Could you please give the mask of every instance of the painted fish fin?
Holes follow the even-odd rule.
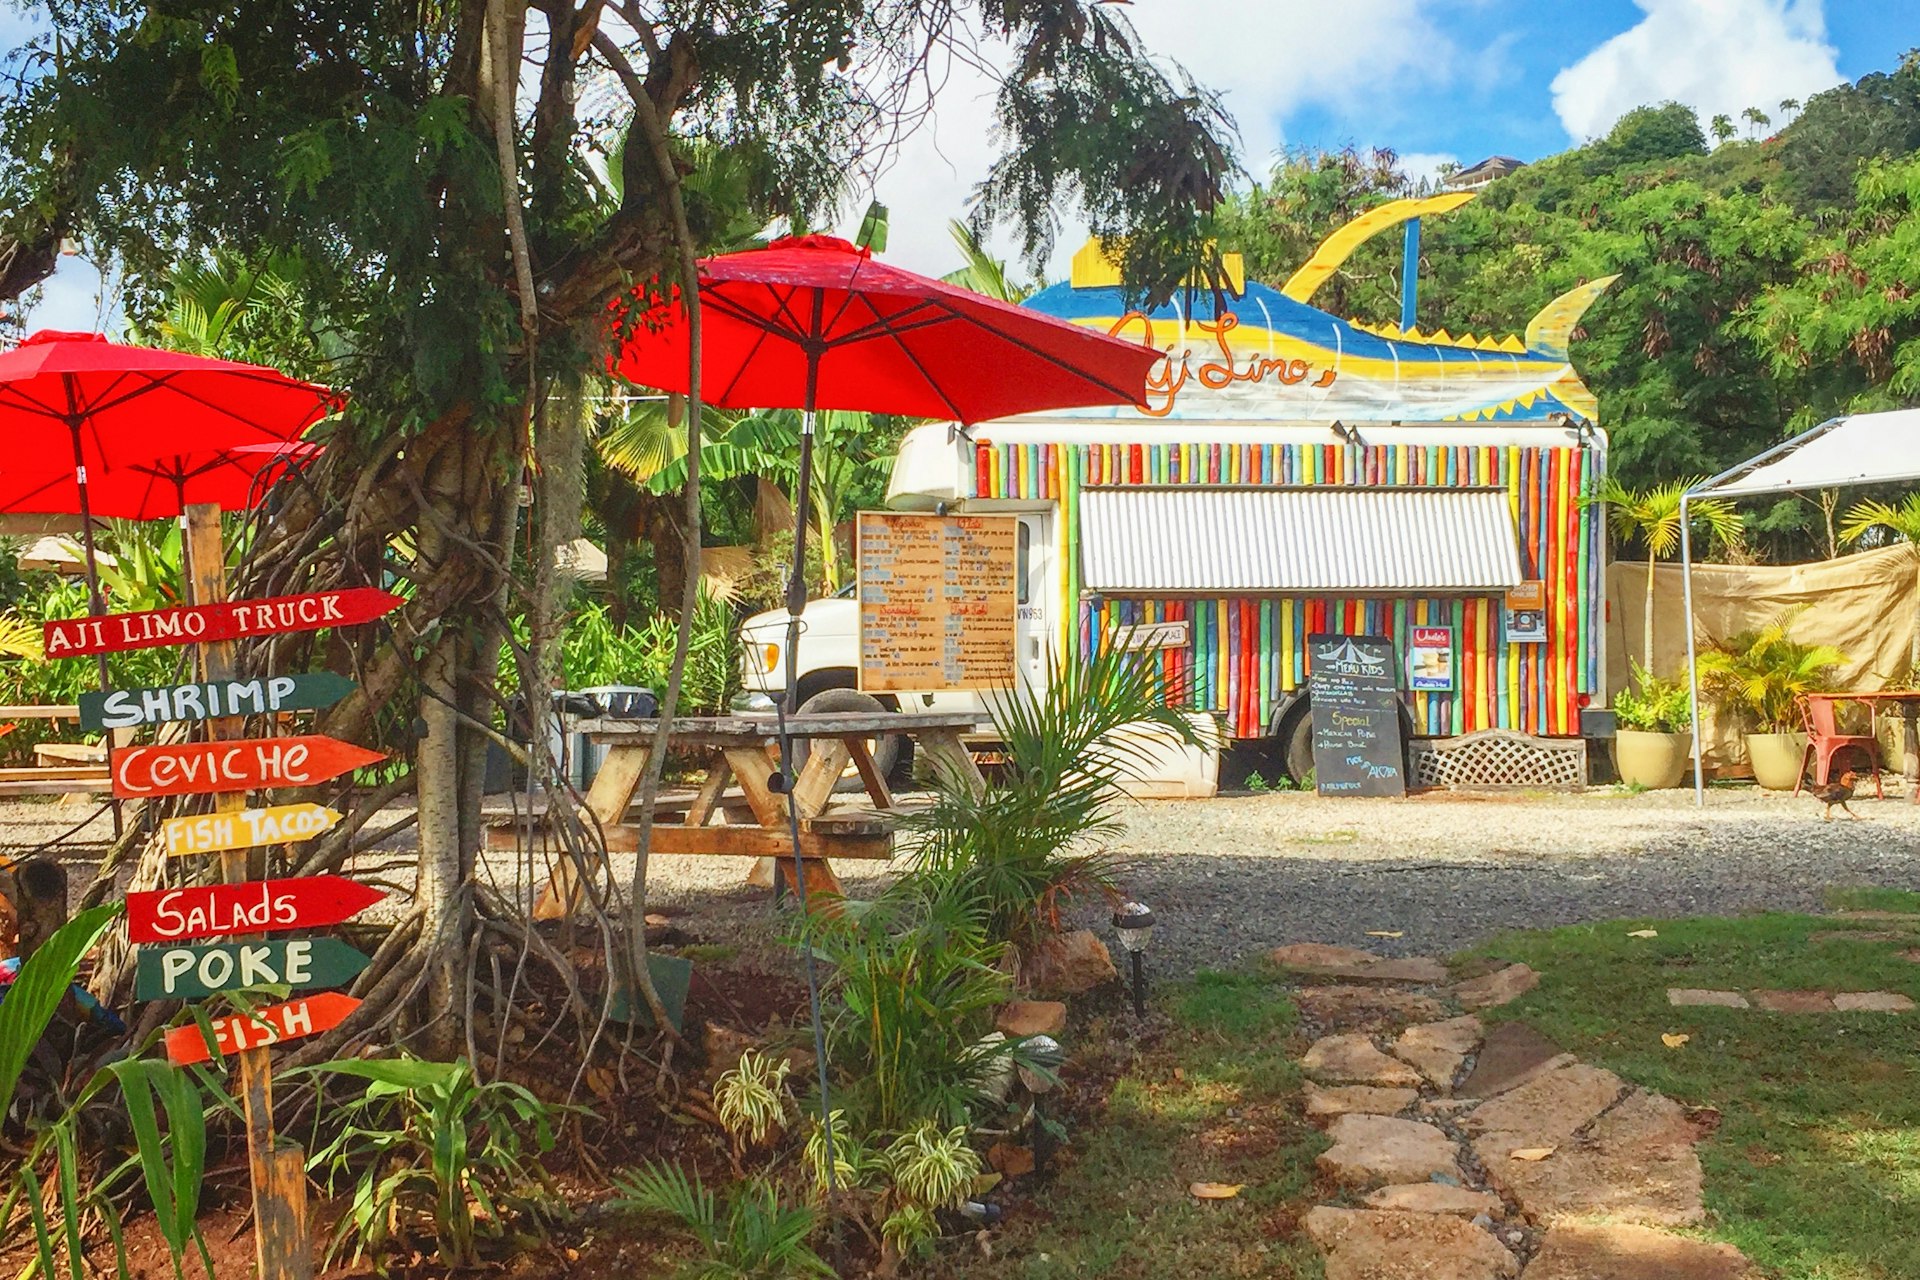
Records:
[[[1525,346],[1529,352],[1566,359],[1568,355],[1571,332],[1594,302],[1619,276],[1615,274],[1598,278],[1564,293],[1547,304],[1530,320],[1525,331]]]
[[[1324,240],[1307,262],[1298,269],[1279,290],[1283,295],[1298,302],[1306,303],[1322,282],[1336,270],[1358,246],[1382,230],[1425,215],[1448,212],[1471,200],[1474,192],[1451,192],[1442,195],[1394,201],[1369,210],[1340,227]]]

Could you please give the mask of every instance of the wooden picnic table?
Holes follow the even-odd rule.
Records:
[[[709,748],[718,750],[681,822],[653,825],[650,853],[774,858],[787,886],[803,898],[810,889],[840,892],[829,858],[885,859],[891,857],[896,805],[885,779],[876,768],[866,740],[888,734],[903,734],[933,769],[983,794],[986,783],[960,735],[979,729],[985,718],[971,713],[801,713],[786,717],[789,734],[812,744],[807,761],[784,795],[769,785],[776,770],[777,719],[766,714],[675,718],[669,733],[670,750]],[[609,749],[589,788],[585,804],[604,832],[608,852],[631,852],[638,848],[638,826],[624,821],[651,756],[657,721],[583,720],[575,730]],[[558,919],[570,913],[581,896],[574,859],[562,858],[535,906],[535,919]],[[837,784],[850,764],[858,771],[872,809],[830,813],[827,808]],[[709,826],[730,783],[738,785],[754,818],[752,825]],[[789,802],[798,810],[804,883],[796,882]],[[518,830],[494,827],[489,840],[497,847],[517,847]]]

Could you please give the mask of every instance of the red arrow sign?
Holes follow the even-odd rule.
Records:
[[[261,1048],[282,1041],[317,1034],[339,1025],[362,1001],[338,993],[324,993],[288,1003],[260,1008],[254,1012],[212,1020],[212,1044],[199,1024],[183,1026],[170,1031],[165,1038],[170,1063],[180,1066],[209,1061],[215,1046],[223,1055]]]
[[[118,799],[318,785],[352,769],[384,760],[386,756],[320,734],[267,739],[247,739],[162,746],[139,746],[109,752],[112,793]]]
[[[404,602],[401,597],[376,588],[360,587],[327,592],[254,600],[241,600],[153,611],[49,621],[42,627],[46,657],[59,658],[154,647],[221,641],[251,636],[313,630],[364,623],[379,618]]]
[[[322,928],[341,923],[386,896],[384,891],[338,876],[319,876],[127,893],[129,941],[136,944],[168,943],[224,935]]]

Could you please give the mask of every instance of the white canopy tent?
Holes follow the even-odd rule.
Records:
[[[1920,408],[1836,417],[1690,488],[1680,502],[1684,610],[1686,618],[1696,804],[1704,806],[1704,772],[1701,743],[1696,644],[1694,634],[1689,502],[1702,497],[1729,498],[1838,488],[1855,485],[1920,480]]]

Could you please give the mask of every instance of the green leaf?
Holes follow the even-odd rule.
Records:
[[[120,912],[120,904],[114,903],[91,908],[72,918],[26,959],[0,1003],[0,1117],[8,1114],[17,1082],[27,1060],[77,976],[81,963]]]

